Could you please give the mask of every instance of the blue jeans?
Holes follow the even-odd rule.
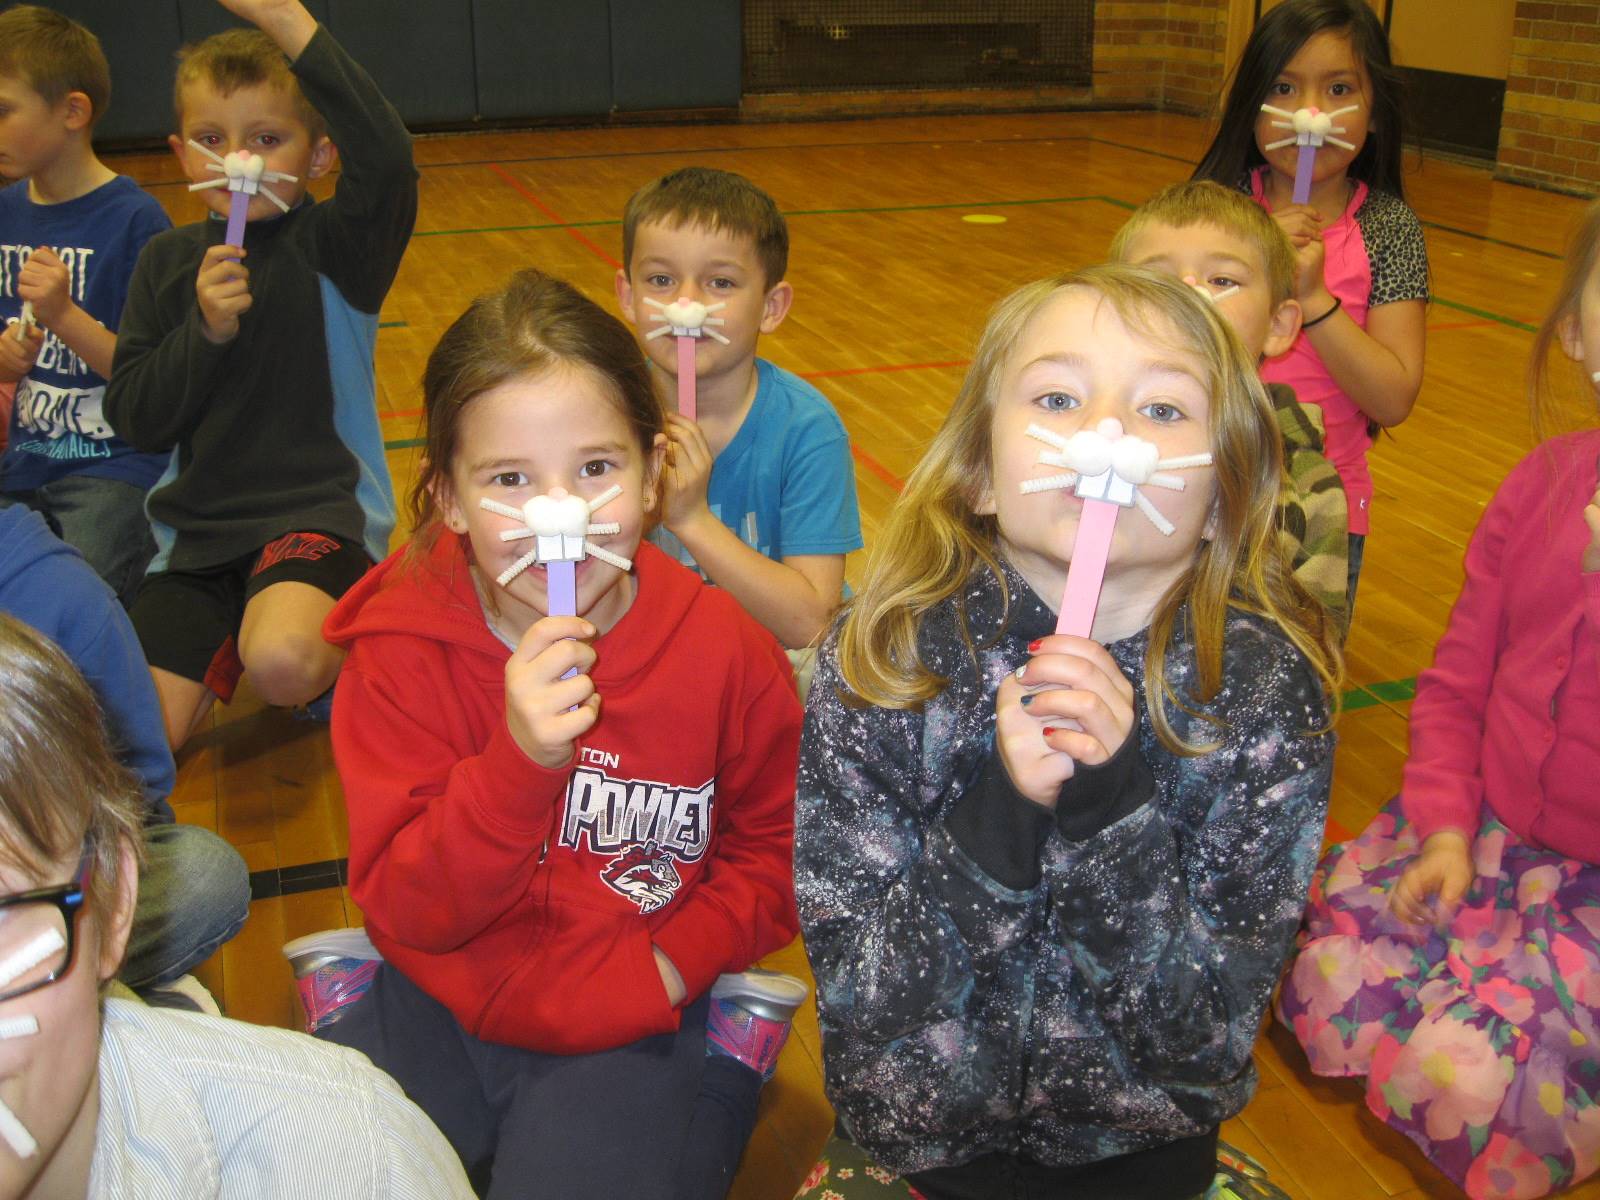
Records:
[[[211,831],[194,825],[163,824],[145,826],[145,862],[141,874],[127,954],[118,977],[129,987],[138,990],[168,982],[192,970],[238,932],[247,917],[250,897],[249,872],[243,859],[233,847]]]
[[[128,608],[156,548],[144,506],[146,490],[118,480],[72,474],[61,478],[32,491],[0,495],[0,506],[21,502],[42,515],[56,536],[76,548]]]

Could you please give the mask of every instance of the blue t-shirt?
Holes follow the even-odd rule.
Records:
[[[758,386],[751,408],[735,436],[714,460],[707,490],[709,510],[747,545],[775,561],[790,556],[844,554],[863,546],[848,435],[837,413],[818,390],[797,376],[766,361],[757,358]],[[650,536],[657,545],[693,570],[699,567],[676,536],[660,526]]]
[[[161,205],[127,176],[119,176],[87,194],[58,204],[39,205],[30,200],[26,179],[0,190],[0,322],[21,315],[16,281],[28,257],[41,245],[50,247],[70,271],[72,300],[109,330],[117,330],[134,267],[146,240],[172,226]],[[168,455],[140,453],[112,433],[102,411],[106,381],[49,331],[31,373],[17,384],[5,455],[0,461],[0,492],[27,492],[72,473],[119,480],[149,489],[166,466]]]

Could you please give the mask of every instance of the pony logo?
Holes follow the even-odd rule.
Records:
[[[611,888],[636,903],[642,914],[650,914],[664,907],[673,899],[681,884],[671,853],[662,849],[653,841],[629,846],[617,857],[610,860],[601,872],[601,878]]]

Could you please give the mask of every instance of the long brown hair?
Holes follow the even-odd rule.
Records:
[[[1583,289],[1600,266],[1600,200],[1587,207],[1574,230],[1568,246],[1561,283],[1550,309],[1536,332],[1530,355],[1527,383],[1531,423],[1536,441],[1540,441],[1574,424],[1592,425],[1594,420],[1594,390],[1585,380],[1581,390],[1582,402],[1571,402],[1569,387],[1558,389],[1551,383],[1548,361],[1566,323],[1579,321]]]
[[[443,526],[433,492],[441,480],[446,482],[457,448],[461,415],[474,398],[512,379],[539,373],[558,363],[590,370],[605,384],[647,458],[666,421],[654,388],[646,360],[630,328],[566,282],[534,269],[520,270],[497,292],[481,296],[448,328],[430,355],[423,374],[425,437],[424,463],[407,497],[414,531],[411,547],[414,560],[424,557]]]
[[[1198,545],[1193,563],[1162,597],[1151,621],[1145,664],[1147,706],[1158,737],[1176,754],[1202,750],[1179,740],[1168,718],[1169,702],[1189,711],[1214,697],[1222,682],[1223,629],[1230,606],[1258,613],[1275,623],[1307,658],[1334,702],[1342,670],[1337,628],[1327,612],[1299,585],[1277,547],[1273,525],[1282,472],[1280,439],[1272,409],[1253,364],[1229,325],[1186,285],[1144,269],[1106,264],[1026,285],[1000,302],[991,315],[957,399],[891,512],[869,558],[865,582],[848,609],[838,639],[840,671],[856,702],[891,708],[917,708],[940,693],[948,682],[922,663],[916,645],[922,619],[982,568],[1005,586],[998,557],[996,519],[974,511],[980,497],[992,486],[991,430],[996,399],[1017,343],[1037,311],[1069,288],[1098,294],[1136,332],[1195,352],[1209,370],[1209,436],[1216,481],[1213,533]],[[1197,685],[1193,696],[1177,696],[1166,678],[1165,661],[1186,606],[1185,628],[1197,663]]]
[[[141,848],[141,795],[135,779],[115,758],[96,698],[75,667],[51,641],[13,617],[0,613],[0,772],[0,862],[44,883],[65,882],[46,878],[56,864],[73,860],[86,842],[94,850],[94,868],[87,889],[91,908],[107,915],[116,895],[123,844]]]

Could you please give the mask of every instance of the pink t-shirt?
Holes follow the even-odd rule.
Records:
[[[1426,252],[1419,221],[1403,201],[1388,193],[1370,191],[1366,183],[1356,181],[1351,201],[1338,219],[1323,231],[1325,251],[1324,278],[1327,289],[1342,301],[1343,310],[1364,330],[1371,307],[1400,300],[1428,298]],[[1367,429],[1367,417],[1334,381],[1308,337],[1302,334],[1287,353],[1264,363],[1262,379],[1291,386],[1299,401],[1322,407],[1326,432],[1325,451],[1337,470],[1347,495],[1350,534],[1366,535],[1373,487],[1365,456],[1372,441]],[[1270,212],[1264,189],[1264,166],[1250,173],[1249,182],[1252,197]]]

